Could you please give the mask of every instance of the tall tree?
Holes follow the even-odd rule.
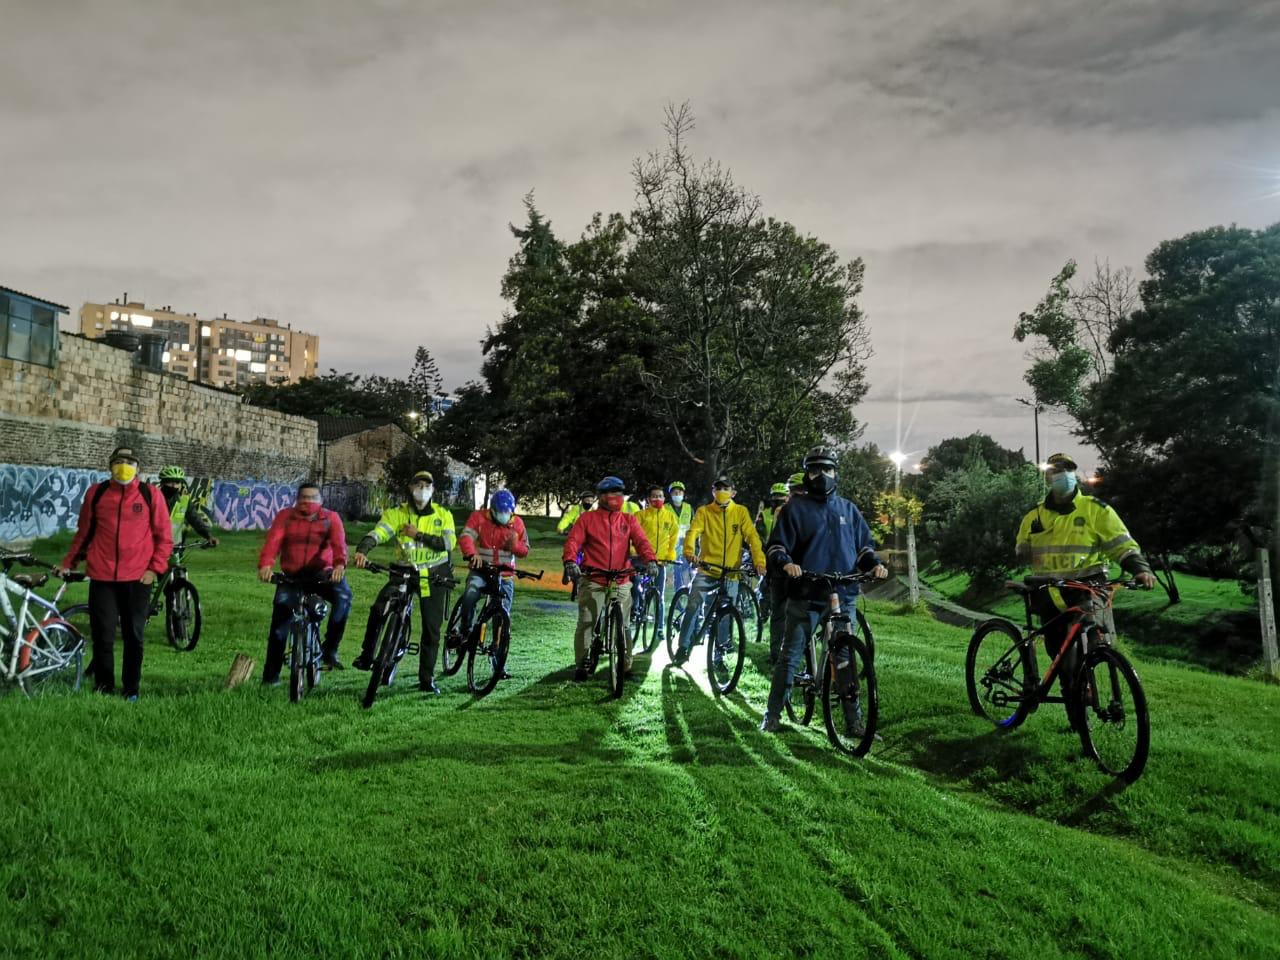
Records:
[[[924,502],[927,516],[937,517],[942,504],[935,504],[934,489],[941,480],[951,473],[979,463],[995,474],[1019,469],[1028,462],[1021,448],[1017,451],[1002,447],[990,436],[982,432],[976,432],[966,436],[947,438],[930,448],[921,461],[922,467],[916,482],[917,495]]]
[[[646,384],[662,405],[685,463],[706,484],[723,470],[754,467],[763,477],[798,458],[805,446],[824,436],[851,441],[857,433],[851,407],[866,391],[863,362],[870,354],[869,338],[856,300],[862,289],[864,268],[860,260],[842,264],[830,247],[787,224],[763,217],[761,201],[736,183],[730,173],[713,160],[698,165],[685,144],[694,122],[687,105],[667,110],[667,148],[636,162],[633,172],[638,203],[630,222],[636,239],[630,266],[639,297],[656,318],[664,345],[661,369],[646,370]]]

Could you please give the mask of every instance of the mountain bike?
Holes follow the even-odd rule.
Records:
[[[382,602],[381,618],[383,624],[380,643],[370,672],[371,676],[361,704],[367,709],[372,706],[379,688],[393,683],[399,663],[407,653],[419,653],[419,645],[412,641],[412,615],[416,599],[420,596],[420,573],[414,565],[394,563],[386,566],[368,561],[363,569],[375,574],[388,574],[388,585],[378,597]],[[430,574],[429,587],[451,591],[456,584],[451,574],[442,575]],[[448,593],[446,592],[446,616],[448,609]]]
[[[321,657],[320,624],[329,611],[329,603],[315,592],[325,580],[306,574],[294,576],[275,572],[271,578],[271,583],[295,588],[295,597],[289,628],[288,662],[289,666],[289,699],[296,704],[319,683],[321,672]]]
[[[741,614],[751,642],[760,643],[766,619],[766,604],[763,599],[762,592],[764,578],[757,573],[749,550],[744,550],[740,569],[741,573],[736,603]]]
[[[672,602],[672,614],[668,618],[667,650],[673,662],[677,661],[681,627],[685,616],[700,616],[700,623],[691,637],[690,648],[697,646],[706,638],[712,638],[707,645],[707,671],[713,687],[721,695],[734,691],[741,675],[746,656],[746,630],[742,615],[728,589],[730,578],[738,572],[736,568],[724,567],[702,560],[697,565],[708,572],[715,585],[714,589],[704,596],[702,606],[708,613],[686,610],[690,588],[680,588]]]
[[[662,639],[663,612],[661,599],[654,578],[647,573],[647,564],[635,564],[632,585],[632,601],[630,618],[633,649],[648,654],[654,651]],[[665,570],[660,567],[658,577],[665,577]]]
[[[812,717],[815,699],[821,697],[824,724],[829,740],[836,749],[850,756],[861,757],[867,753],[875,740],[878,720],[878,690],[874,664],[874,637],[862,611],[854,605],[853,616],[843,609],[837,588],[841,585],[865,583],[875,579],[872,573],[826,574],[806,571],[801,575],[804,580],[822,585],[827,594],[827,605],[806,644],[805,672],[795,678],[786,708],[791,719],[798,720],[793,703],[798,688],[804,705],[798,721],[806,725]],[[815,655],[818,642],[822,645],[821,659]]]
[[[478,569],[472,569],[470,575],[483,578],[480,594],[486,599],[483,608],[468,632],[462,630],[462,603],[458,602],[451,613],[441,650],[443,675],[452,676],[466,661],[468,690],[481,698],[491,692],[503,674],[510,647],[511,627],[510,618],[501,601],[501,577],[504,572],[512,572],[518,579],[540,580],[544,572],[533,573],[512,567],[486,564]]]
[[[182,541],[175,545],[166,571],[157,577],[151,591],[147,613],[148,621],[164,610],[166,639],[176,650],[185,652],[195,649],[200,637],[202,626],[202,607],[197,589],[189,579],[184,561],[186,549],[210,549],[213,545],[207,540]],[[88,604],[76,604],[66,608],[63,615],[74,622],[88,615]]]
[[[1005,731],[1017,728],[1043,703],[1064,703],[1072,727],[1078,732],[1085,755],[1112,777],[1131,783],[1140,776],[1147,762],[1151,740],[1147,701],[1139,677],[1130,662],[1113,645],[1100,615],[1106,611],[1119,589],[1142,589],[1131,580],[1114,580],[1097,583],[1042,576],[1005,584],[1024,599],[1026,632],[1005,618],[992,618],[979,625],[972,636],[966,658],[966,685],[972,710]],[[1037,630],[1032,624],[1032,597],[1037,591],[1053,588],[1069,592],[1068,608]],[[1048,628],[1066,625],[1066,638],[1042,678],[1038,679],[1035,644]],[[1050,696],[1054,681],[1061,676],[1063,696]]]
[[[628,638],[622,605],[617,593],[618,584],[633,573],[633,569],[611,570],[582,566],[583,577],[600,576],[607,581],[606,593],[596,618],[591,642],[584,667],[589,674],[594,672],[602,655],[607,657],[609,666],[609,683],[610,691],[615,699],[621,697],[625,682],[626,660],[625,646],[634,640],[635,634]],[[650,599],[656,600],[656,595],[651,594]]]
[[[17,685],[29,698],[56,692],[76,692],[80,688],[84,673],[83,657],[85,642],[79,631],[62,617],[55,604],[33,592],[48,581],[48,574],[31,575],[9,575],[14,563],[32,567],[40,563],[27,554],[10,554],[0,557],[0,680]],[[58,596],[67,582],[83,579],[82,575],[68,574]]]

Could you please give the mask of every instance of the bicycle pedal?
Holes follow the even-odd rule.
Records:
[[[409,655],[418,655],[420,648],[419,644],[415,642],[410,642],[405,649],[405,653]]]

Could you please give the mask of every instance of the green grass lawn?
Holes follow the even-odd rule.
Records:
[[[735,696],[712,696],[700,668],[672,669],[662,653],[638,661],[640,676],[619,702],[607,699],[603,674],[583,685],[570,682],[572,611],[561,592],[518,586],[510,679],[483,701],[472,700],[459,677],[442,681],[445,696],[428,699],[400,681],[367,712],[358,705],[368,675],[350,669],[331,675],[299,706],[254,682],[225,693],[221,684],[236,651],[262,659],[272,589],[252,579],[259,534],[230,534],[220,550],[194,554],[189,568],[204,597],[206,633],[192,654],[170,651],[156,622],[150,628],[140,703],[89,694],[31,702],[16,694],[0,698],[0,801],[7,816],[0,846],[0,956],[737,957],[1275,957],[1280,941],[1280,688],[1136,657],[1151,703],[1153,742],[1146,775],[1120,793],[1080,753],[1060,708],[1044,708],[1012,735],[998,735],[967,711],[962,671],[967,632],[873,603],[867,606],[878,644],[884,742],[863,762],[839,758],[815,729],[764,737],[756,731],[768,681],[750,665]],[[379,578],[352,570],[356,604],[342,652],[351,661]],[[532,564],[559,578],[558,540],[535,530]]]

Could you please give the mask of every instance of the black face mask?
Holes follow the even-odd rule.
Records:
[[[181,494],[182,488],[178,486],[163,484],[161,486],[162,492],[167,502],[171,503]]]
[[[806,489],[812,495],[819,498],[825,498],[833,494],[836,488],[836,477],[825,474],[820,474],[816,476],[808,475],[806,479]]]

